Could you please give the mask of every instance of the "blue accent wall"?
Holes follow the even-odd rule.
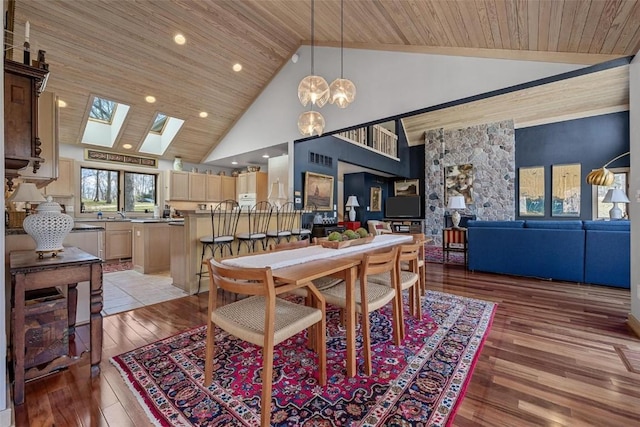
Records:
[[[515,159],[516,172],[522,167],[543,166],[545,171],[545,214],[543,219],[551,219],[552,183],[552,165],[581,163],[581,189],[580,220],[592,219],[592,187],[585,182],[587,174],[593,170],[602,167],[606,162],[630,149],[629,112],[615,113],[555,123],[519,129],[515,131],[516,146]],[[629,167],[630,157],[626,156],[613,163],[608,167]],[[532,217],[523,217],[519,215],[519,206],[516,202],[516,219],[532,219]],[[518,201],[518,173],[516,173],[516,201]],[[577,217],[553,217],[553,219],[577,219]]]

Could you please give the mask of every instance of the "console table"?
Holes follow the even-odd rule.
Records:
[[[102,285],[102,259],[74,247],[65,247],[63,252],[54,257],[38,258],[38,254],[32,250],[11,251],[10,256],[10,267],[12,294],[11,299],[13,315],[11,330],[12,346],[12,360],[14,376],[14,403],[18,405],[24,403],[24,391],[25,381],[50,373],[85,359],[86,351],[79,354],[69,354],[55,358],[43,367],[35,366],[25,370],[25,293],[29,291],[59,286],[68,288],[67,303],[69,328],[68,332],[70,341],[74,339],[75,318],[77,299],[77,283],[85,281],[90,281],[90,340],[88,352],[90,359],[92,377],[100,373],[103,328],[101,311],[103,306]]]
[[[393,233],[410,233],[415,234],[420,233],[424,233],[424,227],[425,219],[397,219],[385,218],[384,221],[389,223]]]

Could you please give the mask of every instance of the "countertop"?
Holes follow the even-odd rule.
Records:
[[[144,223],[165,223],[179,221],[184,221],[184,218],[139,218],[135,217],[129,218],[113,218],[110,217],[101,219],[93,218],[78,218],[74,219],[74,223],[80,223],[103,222],[121,222]]]
[[[104,227],[98,225],[94,225],[78,223],[74,223],[74,227],[70,233],[79,232],[104,231]],[[5,228],[5,235],[22,235],[27,234],[23,228]]]

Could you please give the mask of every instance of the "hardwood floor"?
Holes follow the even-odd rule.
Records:
[[[630,305],[629,290],[469,272],[461,267],[427,263],[427,281],[430,289],[497,302],[498,306],[494,321],[466,394],[454,422],[454,426],[630,426],[640,424],[640,374],[628,370],[620,355],[630,355],[630,364],[638,366],[637,356],[640,349],[640,341],[625,324]],[[104,318],[104,346],[100,377],[90,379],[88,366],[75,366],[68,370],[27,384],[25,404],[15,408],[16,426],[145,426],[151,423],[108,358],[205,322],[206,293],[110,316]],[[79,328],[78,341],[87,340],[87,328]]]

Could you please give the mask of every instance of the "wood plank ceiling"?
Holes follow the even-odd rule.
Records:
[[[30,21],[32,50],[44,49],[52,73],[47,87],[68,104],[60,112],[60,143],[79,145],[92,94],[131,105],[129,116],[113,151],[124,152],[122,144],[140,145],[157,111],[186,120],[183,128],[162,158],[182,157],[187,162],[200,163],[219,142],[301,44],[307,44],[310,39],[310,1],[276,0],[140,0],[136,1],[118,0],[93,1],[81,0],[15,0],[15,44],[20,45],[25,21]],[[347,1],[345,5],[345,46],[357,48],[592,63],[636,53],[640,46],[640,2],[617,0],[507,0],[463,1],[421,0]],[[340,34],[340,0],[318,0],[316,4],[315,38],[318,45],[337,46]],[[186,35],[187,43],[180,47],[172,41],[176,32]],[[151,105],[144,101],[145,95],[154,95],[158,101]],[[243,65],[243,72],[235,73],[231,67],[237,62]],[[197,117],[200,111],[208,111],[208,118]]]

